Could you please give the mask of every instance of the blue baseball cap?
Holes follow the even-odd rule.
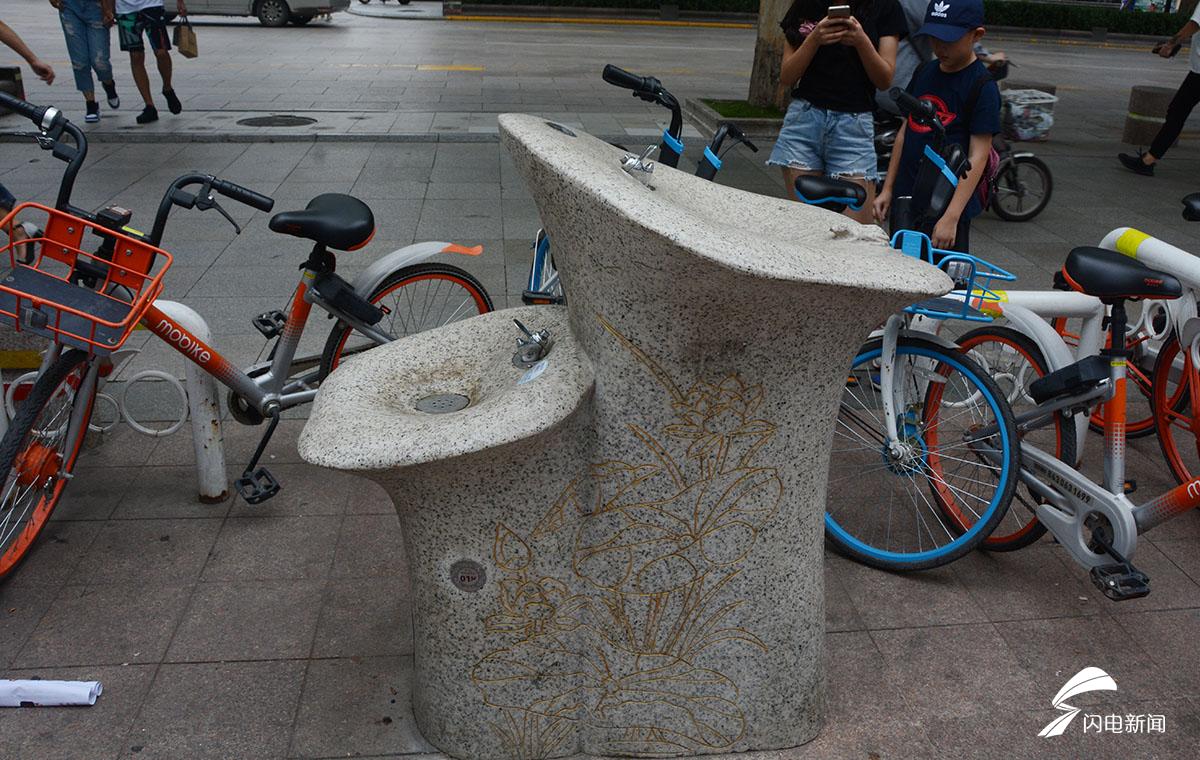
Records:
[[[967,32],[984,25],[984,8],[982,0],[932,0],[927,8],[923,25],[915,35],[928,35],[945,42],[958,42]]]

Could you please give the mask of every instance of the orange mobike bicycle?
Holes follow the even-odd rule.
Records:
[[[352,284],[337,275],[334,251],[353,251],[366,245],[374,234],[374,217],[366,204],[348,195],[326,194],[314,198],[304,210],[275,214],[268,225],[274,231],[314,241],[287,312],[269,312],[253,319],[256,328],[275,343],[268,361],[240,370],[156,303],[172,256],[158,246],[173,207],[216,211],[237,226],[215,199],[215,193],[268,213],[274,206],[273,199],[212,175],[186,174],[175,180],[163,195],[149,235],[129,228],[131,212],[114,206],[93,213],[71,206],[70,195],[87,152],[86,136],[54,107],[39,107],[0,93],[0,105],[34,121],[38,145],[67,163],[54,207],[20,203],[0,224],[9,235],[7,272],[0,273],[0,322],[51,339],[36,378],[0,442],[0,580],[11,574],[35,541],[72,476],[100,387],[114,370],[113,355],[140,323],[230,389],[230,412],[243,424],[269,423],[249,464],[236,482],[237,492],[249,503],[260,503],[279,492],[279,482],[258,463],[285,409],[311,402],[321,381],[347,356],[427,328],[491,310],[492,304],[484,288],[465,271],[443,264],[414,263],[436,248],[457,248],[447,243],[420,243],[390,254],[363,271]],[[337,319],[320,356],[295,357],[307,318],[314,305]],[[11,235],[19,217],[42,217],[42,232],[17,242]]]

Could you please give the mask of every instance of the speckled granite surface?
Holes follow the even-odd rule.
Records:
[[[620,170],[621,151],[583,134],[568,135],[531,116],[505,115],[500,120],[503,140],[538,203],[567,292],[571,339],[553,348],[565,366],[534,381],[548,386],[536,394],[511,384],[509,313],[491,314],[369,352],[338,370],[322,389],[299,447],[308,461],[361,472],[387,487],[400,512],[412,563],[416,636],[415,710],[422,732],[431,743],[454,757],[489,759],[591,755],[679,756],[775,749],[805,743],[819,731],[824,698],[822,518],[833,415],[852,354],[869,330],[902,305],[949,289],[944,274],[884,248],[882,232],[821,210],[726,188],[657,166],[649,188]],[[418,420],[407,406],[429,389],[471,388],[493,387],[486,401],[458,413]],[[451,583],[451,567],[462,558],[476,562],[485,575],[479,591],[462,591]],[[563,323],[561,310],[539,307],[511,311],[534,329]]]

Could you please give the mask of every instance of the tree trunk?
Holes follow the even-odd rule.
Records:
[[[779,23],[791,5],[792,0],[760,0],[757,35],[748,99],[749,103],[760,106],[774,106],[782,110],[787,109],[788,91],[779,84],[780,65],[784,50],[785,38]]]

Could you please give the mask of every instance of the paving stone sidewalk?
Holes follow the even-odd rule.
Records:
[[[122,428],[90,446],[46,536],[18,576],[0,589],[0,677],[100,678],[106,693],[91,708],[0,710],[0,758],[227,758],[438,757],[415,730],[408,700],[412,653],[404,547],[395,515],[383,492],[365,481],[308,467],[295,454],[304,410],[282,424],[266,462],[285,485],[279,497],[255,508],[233,499],[211,506],[196,502],[188,432],[154,441]],[[1153,530],[1139,549],[1139,562],[1155,581],[1151,597],[1118,605],[1103,599],[1056,545],[1047,541],[1015,555],[976,554],[938,571],[894,577],[827,555],[826,592],[830,695],[825,732],[806,748],[758,756],[763,760],[817,758],[1195,757],[1200,735],[1200,516],[1191,514]],[[439,142],[95,144],[75,199],[85,207],[120,200],[144,225],[170,179],[193,168],[228,177],[276,197],[278,210],[300,206],[320,191],[352,192],[373,206],[381,231],[366,250],[341,256],[343,275],[413,240],[440,239],[485,245],[485,255],[464,263],[503,306],[518,304],[539,214],[500,145]],[[1179,219],[1178,197],[1197,189],[1200,155],[1195,142],[1184,141],[1152,180],[1130,175],[1116,166],[1124,84],[1151,76],[1171,80],[1146,57],[1115,48],[1061,63],[1060,116],[1052,142],[1033,146],[1055,172],[1055,200],[1038,220],[1019,225],[984,216],[972,230],[977,252],[1020,274],[1022,287],[1044,287],[1072,245],[1093,244],[1112,227],[1131,223],[1190,250],[1200,250],[1200,229]],[[266,216],[229,205],[246,230],[239,238],[214,215],[179,215],[165,242],[177,254],[167,293],[208,318],[217,344],[235,362],[250,363],[264,350],[248,318],[286,303],[307,248],[266,230]],[[1073,734],[1050,741],[1036,733],[1058,713],[1049,702],[1068,677],[1089,664],[1107,669],[1121,687],[1117,694],[1079,698],[1086,710],[1167,716],[1162,736]],[[50,200],[61,166],[33,148],[1,143],[0,180],[27,199]],[[730,154],[719,181],[753,192],[783,193],[778,175],[741,151]],[[1131,443],[1130,473],[1145,494],[1164,490],[1170,481],[1152,438]],[[248,460],[260,431],[226,420],[226,447],[231,476]],[[148,343],[135,366],[182,371],[175,354]],[[227,26],[261,46],[264,63],[285,57],[257,27]],[[549,94],[534,102],[498,103],[483,116],[510,109],[552,112]],[[550,81],[534,72],[516,76],[515,90],[541,94]],[[452,55],[418,35],[411,62]],[[487,71],[461,112],[474,117],[491,83]],[[571,123],[591,129],[581,115],[619,106],[606,95],[593,108],[580,102]],[[621,33],[613,37],[650,67],[663,62]],[[314,317],[304,346],[319,351],[328,323]],[[594,61],[579,65],[564,91],[594,76]],[[278,72],[267,77],[282,94],[302,77]],[[567,60],[520,62],[512,65],[571,68]],[[641,126],[650,111],[619,111]],[[474,38],[504,40],[501,33],[479,28]],[[688,90],[711,86],[716,77],[698,76]],[[251,100],[212,107],[248,112]],[[359,54],[370,64],[381,43]],[[505,32],[532,37],[540,28]],[[730,76],[724,92],[744,85]]]

